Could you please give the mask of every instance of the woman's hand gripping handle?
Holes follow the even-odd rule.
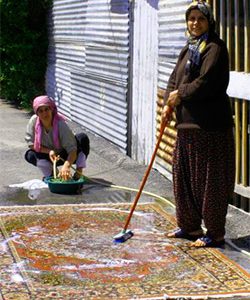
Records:
[[[169,106],[170,105],[165,105],[163,108],[163,110],[161,116],[161,123],[162,125],[160,126],[164,126],[164,129],[165,127],[171,120],[172,119],[173,107]]]

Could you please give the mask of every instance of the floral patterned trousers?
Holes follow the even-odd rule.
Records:
[[[227,210],[230,197],[233,195],[235,178],[235,152],[233,132],[232,129],[221,131],[205,131],[201,129],[178,129],[177,138],[173,158],[173,182],[176,205],[176,211],[177,223],[179,227],[189,233],[201,228],[202,219],[207,230],[207,235],[215,239],[225,236],[225,227]]]

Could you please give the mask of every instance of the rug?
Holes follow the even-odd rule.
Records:
[[[162,207],[155,203],[138,204],[129,228],[134,232],[134,236],[126,242],[121,244],[114,243],[113,236],[120,232],[124,225],[131,205],[126,204],[71,205],[0,207],[0,226],[1,230],[0,243],[0,277],[1,295],[5,300],[48,299],[80,300],[87,299],[163,299],[179,297],[206,296],[219,296],[250,295],[250,275],[215,249],[196,249],[189,247],[189,243],[182,240],[168,239],[164,236],[165,232],[171,230],[176,226],[174,217],[168,214]]]

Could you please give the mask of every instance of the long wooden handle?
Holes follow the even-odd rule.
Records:
[[[53,162],[53,176],[55,180],[57,178],[56,165],[57,161],[56,158]]]
[[[170,122],[173,110],[173,108],[169,106],[168,105],[166,113],[166,117],[162,122],[159,135],[158,140],[153,153],[149,164],[147,168],[142,181],[140,185],[140,187],[137,193],[134,201],[129,214],[125,225],[123,230],[126,231],[127,229],[138,201],[140,197],[148,177],[153,164],[159,147],[166,125]]]

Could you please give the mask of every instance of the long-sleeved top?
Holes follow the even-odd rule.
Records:
[[[195,126],[209,131],[226,129],[233,126],[233,121],[230,101],[226,91],[229,81],[229,61],[228,52],[225,44],[215,33],[208,39],[206,48],[201,55],[201,62],[200,69],[192,74],[186,74],[185,68],[188,58],[188,44],[183,48],[179,56],[175,67],[169,79],[165,96],[166,100],[170,92],[178,89],[178,93],[182,102],[176,108],[176,117],[177,121],[176,125],[178,129],[184,125],[187,127],[191,127]]]
[[[65,149],[67,153],[69,153],[74,150],[77,150],[77,143],[74,134],[66,123],[66,122],[60,120],[58,123],[59,138],[60,144],[60,149],[56,149],[53,140],[53,130],[51,129],[47,132],[43,127],[42,132],[42,138],[41,145],[49,149],[52,149],[57,151],[58,153],[64,149]],[[33,145],[35,137],[34,136],[35,128],[35,124],[37,119],[37,115],[33,115],[30,119],[27,125],[25,137],[25,139],[28,145],[29,146]]]

